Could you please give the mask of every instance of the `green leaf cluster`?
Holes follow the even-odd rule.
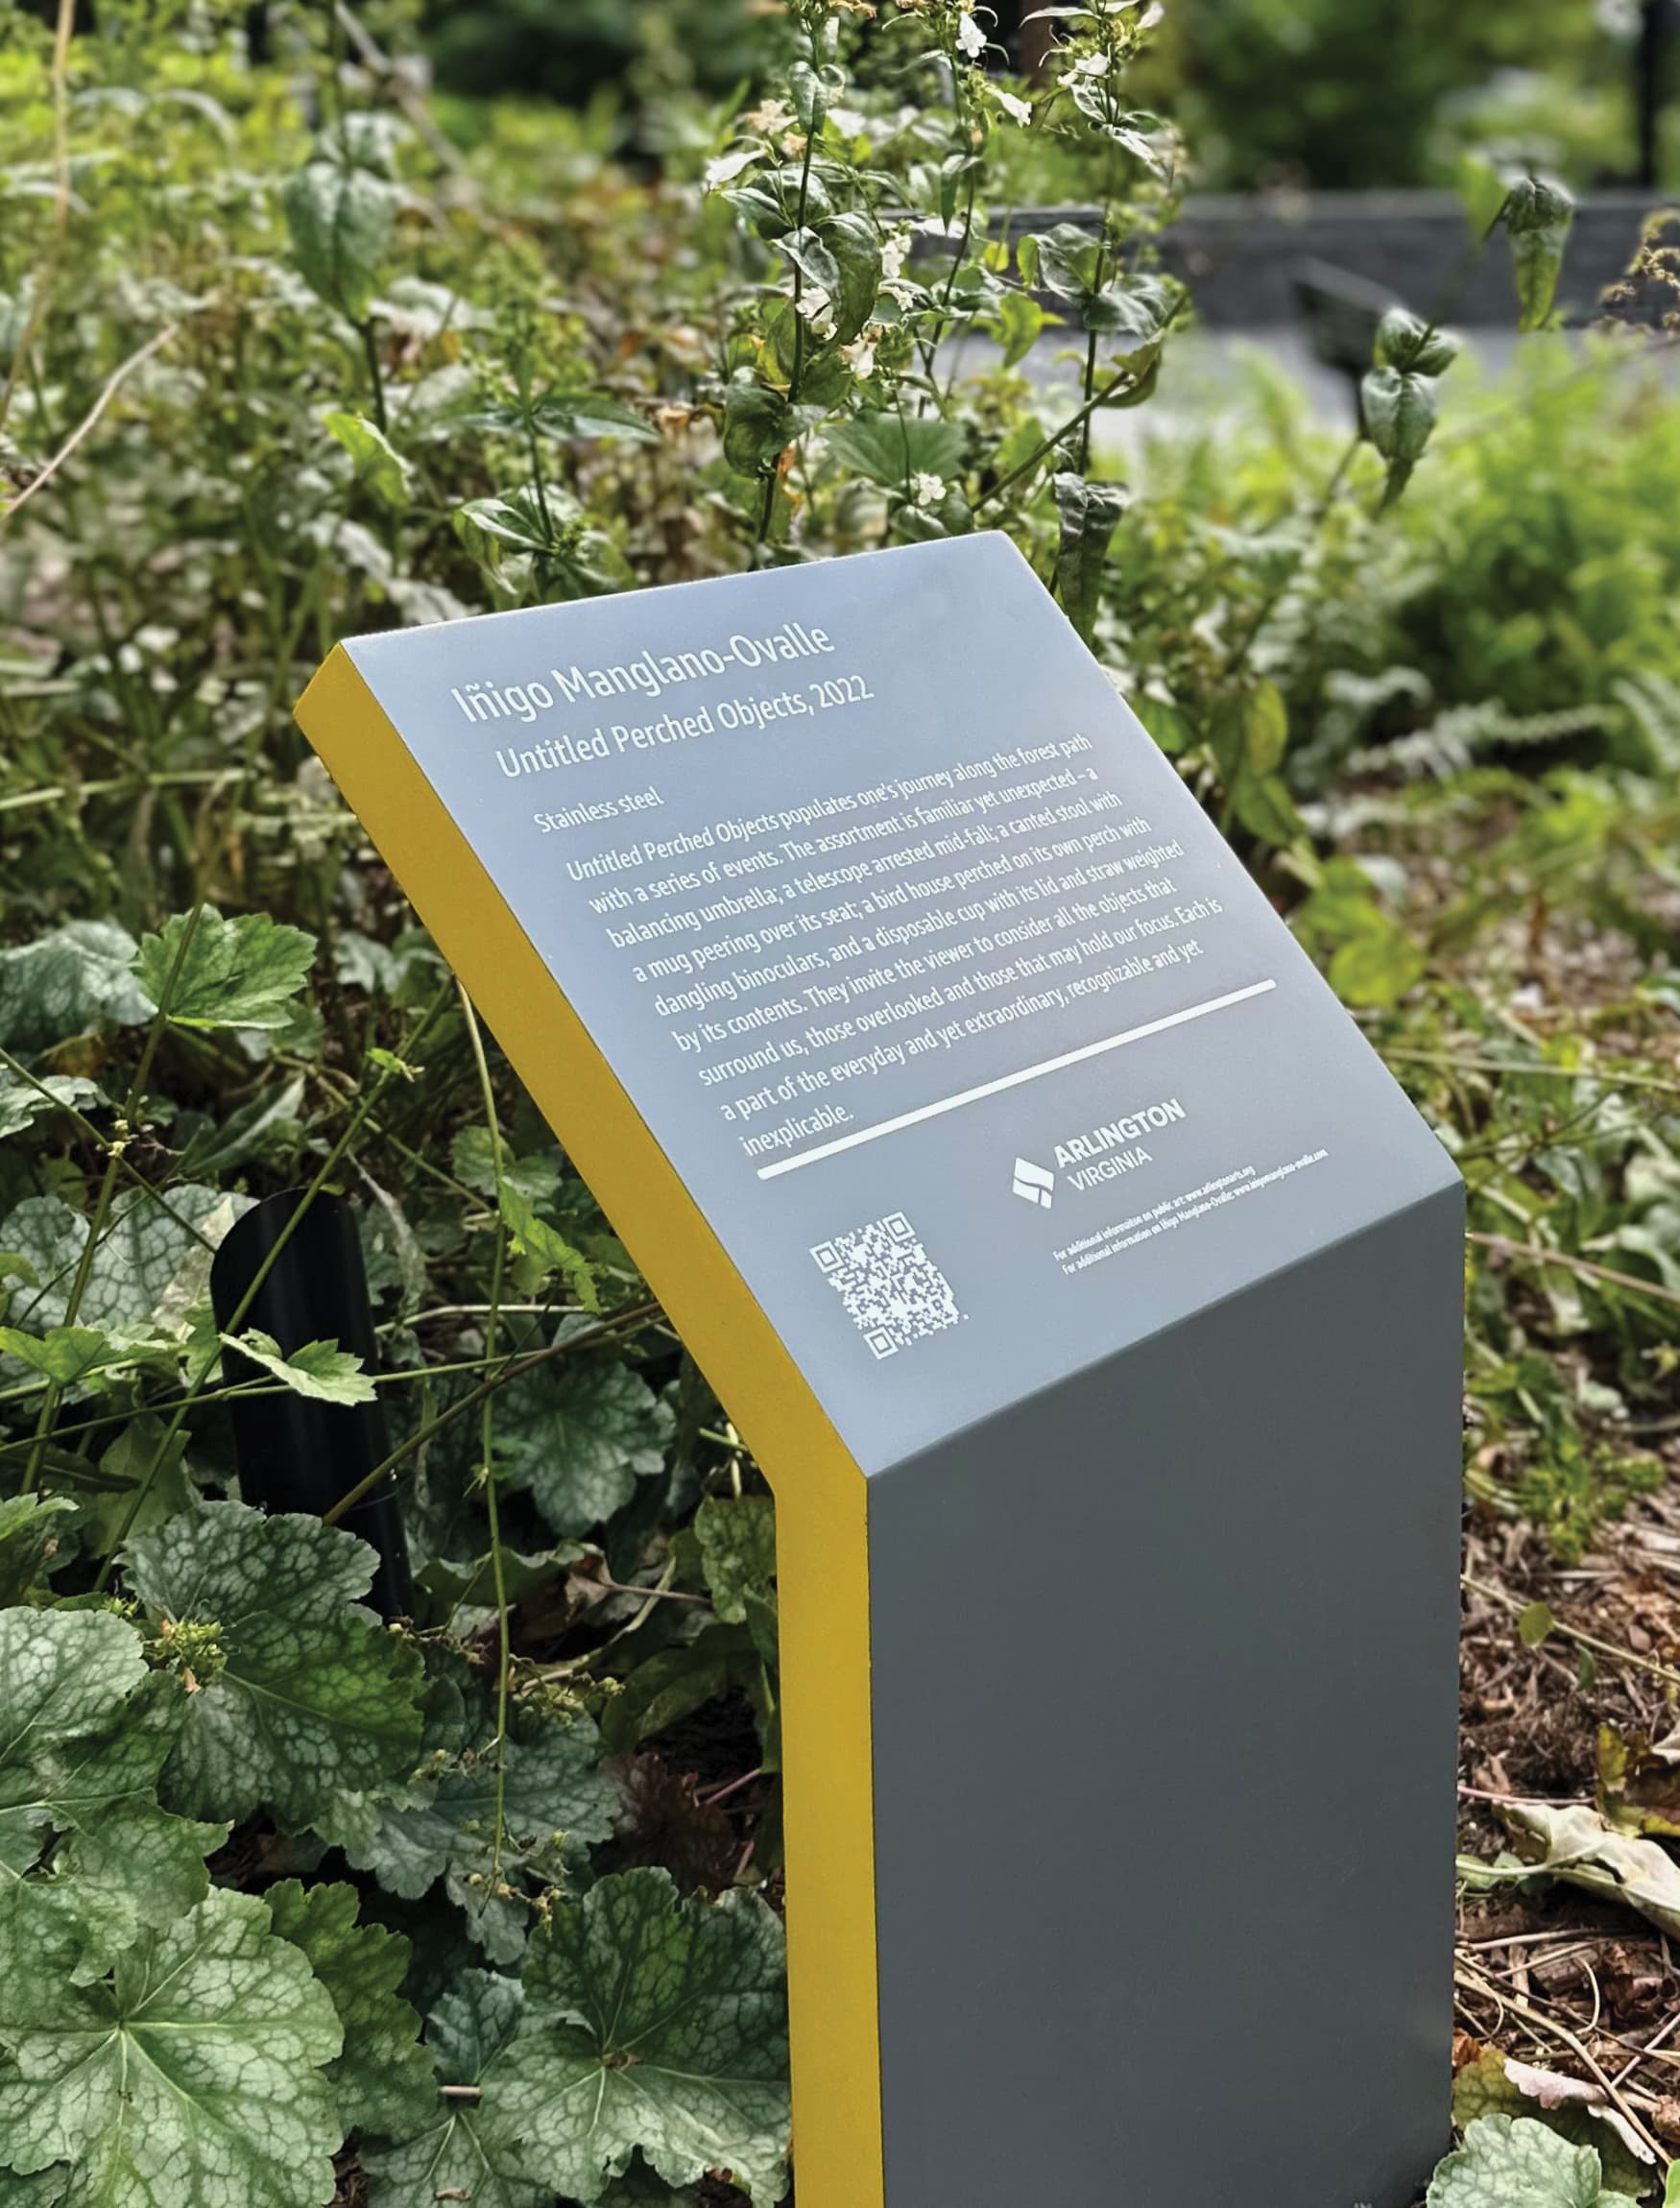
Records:
[[[781,1869],[775,1510],[750,1456],[500,1052],[478,1061],[441,959],[290,722],[290,706],[333,638],[996,527],[1009,533],[1465,1166],[1472,1188],[1466,1479],[1479,1520],[1530,1522],[1567,1558],[1660,1479],[1680,1269],[1680,1119],[1671,1108],[1673,793],[1680,771],[1680,431],[1615,354],[1528,347],[1507,391],[1459,391],[1445,332],[1398,308],[1376,328],[1361,440],[1344,451],[1262,374],[1204,425],[1178,380],[1185,299],[1160,250],[1188,175],[1161,87],[1183,28],[1120,0],[1061,12],[1049,84],[1017,85],[980,12],[947,1],[863,16],[807,0],[767,18],[751,87],[704,113],[680,89],[686,45],[643,57],[634,142],[604,113],[429,106],[408,69],[400,10],[310,25],[306,11],[135,10],[113,3],[72,55],[70,219],[58,228],[51,42],[25,17],[0,63],[0,468],[12,502],[0,542],[0,2196],[43,2203],[322,2199],[334,2155],[372,2204],[691,2201],[720,2168],[761,2201],[786,2182],[778,1878]],[[372,1558],[348,1534],[239,1501],[232,1392],[365,1410],[375,1385],[417,1586],[415,1622],[390,1627],[369,1608]],[[379,1369],[326,1340],[289,1350],[209,1309],[211,1258],[250,1203],[282,1188],[343,1196],[362,1236]],[[1667,1908],[1660,1745],[1627,1745],[1573,1864],[1601,1908]],[[1490,2097],[1441,2185],[1633,2194],[1601,2126],[1544,2148],[1520,2104]],[[1472,179],[1477,235],[1513,253],[1525,323],[1548,318],[1569,211],[1550,184],[1495,168]],[[578,0],[540,53],[604,23],[621,51],[631,12]],[[1014,217],[1053,162],[1088,217]],[[1655,239],[1638,279],[1669,300]],[[1252,52],[1246,0],[1221,36]]]

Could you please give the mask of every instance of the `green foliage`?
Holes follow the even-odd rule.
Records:
[[[1457,1154],[1470,1183],[1469,1495],[1481,1518],[1532,1521],[1569,1556],[1662,1473],[1629,1429],[1669,1416],[1680,1238],[1671,892],[1680,748],[1680,427],[1616,352],[1535,343],[1510,389],[1481,394],[1422,314],[1391,313],[1376,335],[1363,440],[1339,455],[1259,380],[1250,423],[1116,441],[1110,417],[1172,389],[1185,299],[1156,258],[1187,170],[1162,87],[1179,28],[1136,7],[1070,9],[1044,86],[989,73],[984,16],[948,0],[864,15],[801,0],[751,46],[762,82],[701,123],[674,43],[640,49],[634,175],[608,157],[612,120],[448,109],[470,147],[442,143],[409,79],[331,55],[326,13],[276,7],[271,63],[220,16],[113,4],[74,50],[69,219],[56,226],[50,42],[28,31],[0,56],[0,354],[17,356],[34,297],[45,301],[3,420],[0,631],[0,2195],[39,2202],[321,2201],[335,2153],[373,2207],[668,2202],[721,2166],[758,2202],[786,2182],[774,1504],[602,1214],[493,1048],[485,1074],[438,958],[291,725],[290,703],[335,636],[996,526],[1009,531]],[[388,1628],[366,1608],[372,1556],[346,1532],[236,1501],[227,1406],[235,1391],[366,1404],[375,1382],[419,1587],[419,1620]],[[277,1188],[343,1191],[356,1213],[376,1308],[377,1375],[333,1341],[292,1351],[209,1311],[210,1260],[248,1205]],[[1502,220],[1537,324],[1564,212],[1524,167],[1487,166],[1479,229]],[[1097,219],[996,234],[1031,162],[1060,163]],[[545,63],[643,35],[619,6],[556,13]],[[1024,367],[1038,338],[1071,346],[1061,389]],[[732,12],[672,14],[697,40]]]
[[[537,1260],[542,1279],[558,1273],[567,1282],[585,1309],[595,1314],[601,1310],[600,1293],[588,1260],[542,1217],[532,1201],[514,1180],[503,1180],[494,1191],[514,1254]]]
[[[323,417],[325,428],[349,455],[357,483],[367,487],[376,503],[390,512],[401,513],[410,495],[411,470],[409,463],[394,448],[380,427],[359,415],[331,410]]]
[[[138,1636],[114,1617],[99,1613],[41,1613],[14,1610],[0,1613],[0,1698],[10,1753],[54,1744],[108,1718],[140,1683],[145,1673]]]
[[[635,1372],[609,1357],[562,1358],[512,1382],[508,1391],[510,1420],[501,1456],[506,1485],[530,1492],[549,1529],[562,1536],[585,1533],[606,1523],[633,1500],[638,1478],[657,1477],[664,1469],[664,1448],[672,1428],[672,1414]]]
[[[281,198],[299,273],[323,300],[358,325],[366,319],[380,270],[391,242],[396,214],[396,197],[389,181],[365,168],[333,159],[313,159],[286,182]]]
[[[343,2051],[327,2064],[325,2075],[335,2096],[340,2128],[398,2137],[425,2119],[436,2098],[432,2056],[419,2042],[420,2018],[400,1994],[410,1956],[409,1943],[378,1925],[358,1925],[358,1896],[352,1887],[341,1884],[304,1885],[293,1879],[269,1887],[264,1897],[275,1933],[298,1949],[332,2001],[343,2037]]]
[[[255,1897],[217,1889],[166,1929],[142,1935],[108,1977],[84,1986],[66,1979],[62,1946],[43,1934],[18,1941],[0,2001],[0,2042],[12,2055],[12,2075],[0,2083],[0,2158],[25,2175],[68,2162],[64,2201],[91,2208],[148,2208],[160,2197],[177,2196],[209,2208],[320,2208],[334,2192],[330,2156],[339,2135],[324,2067],[339,2053],[343,2036],[330,1999],[297,1948],[273,1936],[267,1908]]]
[[[7,1851],[20,1875],[0,1905],[7,1936],[19,1936],[29,1928],[50,1927],[76,1954],[71,1974],[79,1980],[97,1973],[129,1949],[143,1928],[162,1929],[204,1899],[210,1886],[204,1858],[227,1837],[227,1823],[200,1823],[171,1814],[156,1799],[160,1770],[181,1728],[187,1694],[179,1680],[155,1674],[101,1722],[90,1714],[72,1741],[11,1754],[5,1787],[8,1824],[33,1830],[36,1860],[24,1861],[25,1848]]]
[[[0,952],[0,1046],[25,1056],[108,1021],[133,1024],[150,1017],[151,1003],[131,975],[135,944],[121,926],[105,921],[73,921],[21,947]]]
[[[475,2208],[546,2208],[553,2188],[528,2182],[517,2173],[515,2150],[487,2141],[480,2103],[465,2091],[455,2098],[439,2100],[417,2129],[397,2129],[395,2145],[365,2155],[370,2208],[410,2208],[414,2201],[455,2197],[471,2201]],[[524,1998],[520,1980],[470,1970],[462,1973],[426,2020],[426,2043],[436,2062],[440,2086],[493,2092],[505,2057],[517,2034]]]
[[[274,1376],[294,1392],[310,1399],[344,1405],[373,1402],[377,1391],[362,1370],[361,1359],[324,1340],[301,1345],[288,1356],[272,1337],[254,1329],[236,1336],[224,1337],[226,1345]]]
[[[132,1585],[159,1626],[216,1625],[224,1662],[219,1676],[192,1698],[188,1720],[165,1773],[165,1793],[196,1815],[217,1805],[241,1817],[268,1804],[292,1827],[315,1824],[333,1834],[344,1816],[341,1796],[380,1788],[418,1759],[420,1739],[420,1663],[414,1650],[381,1629],[358,1604],[372,1578],[373,1553],[354,1538],[303,1517],[269,1517],[228,1500],[179,1515],[133,1544]]]
[[[536,1944],[525,1973],[526,2006],[516,2038],[485,2092],[484,2124],[488,2144],[532,2174],[541,2174],[591,2208],[639,2148],[659,2175],[679,2185],[722,2167],[742,2185],[757,2208],[780,2199],[788,2115],[782,1996],[782,1934],[777,1918],[756,1897],[736,1892],[718,1904],[681,1900],[667,1872],[647,1868],[603,1881],[580,1903],[559,1908]]]
[[[1370,876],[1354,860],[1332,858],[1323,869],[1310,894],[1299,909],[1297,924],[1302,937],[1326,957],[1329,977],[1344,1002],[1362,1007],[1393,1007],[1424,977],[1427,955],[1394,914],[1382,908]]]
[[[162,1203],[137,1188],[114,1198],[95,1237],[86,1219],[57,1196],[29,1196],[0,1223],[0,1245],[27,1263],[31,1273],[12,1296],[10,1319],[43,1336],[71,1323],[71,1305],[82,1261],[89,1258],[85,1283],[74,1315],[125,1346],[177,1342],[183,1336],[190,1312],[206,1288],[210,1259],[221,1236],[247,1206],[248,1198],[208,1186],[178,1182]]]
[[[500,1964],[518,1959],[536,1902],[586,1847],[611,1836],[615,1796],[602,1774],[596,1730],[588,1716],[530,1701],[516,1710],[506,1732],[498,1724],[496,1705],[457,1658],[433,1653],[420,1756],[409,1784],[361,1808],[345,1841],[350,1860],[397,1896],[416,1901],[443,1883],[450,1900],[466,1913],[470,1935]]]
[[[1197,0],[1172,12],[1165,56],[1149,94],[1181,107],[1217,188],[1255,188],[1285,179],[1328,189],[1388,188],[1446,182],[1456,147],[1495,139],[1529,158],[1572,157],[1586,182],[1623,178],[1633,167],[1634,137],[1628,44],[1611,14],[1564,0],[1535,0],[1522,11],[1468,11],[1444,0]]]
[[[169,1814],[156,1800],[158,1772],[180,1729],[186,1696],[176,1682],[147,1672],[139,1635],[108,1612],[0,1611],[0,1684],[5,1695],[0,1745],[0,1939],[14,1970],[34,1967],[22,1958],[46,1949],[78,1984],[100,1975],[149,1929],[161,1929],[204,1900],[209,1888],[204,1857],[226,1836],[226,1824],[203,1825]]]
[[[1542,2124],[1576,2148],[1592,2148],[1599,2158],[1603,2181],[1609,2193],[1638,2198],[1649,2189],[1651,2166],[1636,2157],[1611,2124],[1581,2098],[1559,2099],[1560,2089],[1570,2081],[1508,2062],[1497,2049],[1484,2048],[1478,2059],[1456,2073],[1453,2083],[1453,2123],[1465,2132],[1479,2120],[1493,2115]],[[1596,2089],[1581,2086],[1582,2096]]]
[[[657,87],[675,78],[721,95],[744,78],[764,54],[762,19],[742,0],[427,0],[428,42],[445,85],[474,97],[537,94],[580,105],[619,84],[640,59]]]
[[[18,1080],[0,1070],[0,1140],[20,1133],[44,1114],[60,1108],[78,1111],[101,1101],[96,1084],[79,1076],[38,1075]]]
[[[21,1494],[0,1499],[0,1604],[9,1607],[21,1601],[37,1580],[44,1577],[57,1545],[56,1521],[75,1515],[76,1504],[67,1498]]]
[[[1574,211],[1572,198],[1562,185],[1524,176],[1514,182],[1504,208],[1504,223],[1510,244],[1522,311],[1521,327],[1526,332],[1543,326],[1550,315]]]
[[[1428,2208],[1632,2208],[1631,2196],[1602,2189],[1599,2155],[1591,2147],[1573,2147],[1538,2122],[1492,2116],[1478,2119],[1468,2129],[1463,2147],[1446,2159],[1428,2191]]]
[[[124,1353],[97,1329],[67,1327],[53,1328],[38,1336],[9,1327],[0,1328],[0,1353],[14,1358],[60,1386],[67,1386],[122,1358]]]
[[[1118,485],[1088,482],[1076,473],[1063,473],[1054,479],[1060,527],[1055,572],[1056,590],[1075,626],[1088,642],[1092,635],[1100,602],[1102,564],[1126,504],[1126,494]]]
[[[533,392],[525,388],[509,399],[476,404],[459,416],[463,425],[553,442],[590,440],[657,441],[657,433],[633,409],[607,395],[581,391],[544,390]]]
[[[228,919],[202,908],[195,913],[175,916],[159,933],[143,940],[134,963],[135,975],[149,999],[179,1026],[284,1029],[292,1016],[292,1000],[306,982],[317,947],[312,937],[258,912]]]
[[[1403,488],[1429,440],[1438,416],[1439,398],[1436,383],[1427,375],[1387,367],[1373,370],[1363,380],[1361,394],[1363,419],[1372,442],[1388,464],[1391,490]]]
[[[776,1562],[774,1504],[767,1496],[708,1497],[696,1514],[695,1528],[715,1613],[723,1620],[736,1623],[745,1622],[751,1598],[768,1599],[775,1579]]]

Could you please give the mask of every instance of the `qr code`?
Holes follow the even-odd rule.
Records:
[[[810,1254],[842,1299],[848,1315],[861,1332],[876,1357],[885,1358],[920,1339],[956,1325],[962,1317],[948,1280],[930,1257],[904,1213],[897,1212],[815,1246]]]

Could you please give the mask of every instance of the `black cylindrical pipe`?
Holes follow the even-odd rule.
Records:
[[[235,1330],[233,1322],[259,1271],[300,1209],[303,1191],[291,1189],[257,1203],[227,1235],[212,1262],[210,1294],[218,1327],[224,1333],[253,1329],[272,1336],[286,1356],[311,1342],[326,1339],[358,1356],[369,1373],[376,1369],[377,1352],[368,1287],[353,1211],[344,1199],[319,1193],[300,1215]],[[379,1402],[341,1406],[287,1391],[229,1402],[242,1497],[262,1510],[324,1515],[390,1453],[389,1429]],[[393,1478],[346,1513],[339,1524],[372,1547],[380,1559],[369,1600],[387,1619],[408,1614],[413,1588]],[[230,1380],[266,1380],[263,1369],[235,1350],[224,1350],[225,1367]]]

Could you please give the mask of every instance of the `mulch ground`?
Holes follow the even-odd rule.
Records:
[[[1512,1842],[1500,1812],[1511,1802],[1595,1803],[1601,1728],[1658,1740],[1680,1724],[1680,1482],[1635,1505],[1577,1567],[1558,1565],[1532,1527],[1474,1521],[1466,1542],[1461,1710],[1460,1835],[1463,1851],[1488,1860]],[[1457,2060],[1470,2061],[1486,2045],[1533,2066],[1610,2087],[1613,2105],[1664,2148],[1680,2153],[1680,1969],[1668,1936],[1629,1906],[1555,1882],[1530,1891],[1512,1886],[1466,1896],[1460,1909]],[[1557,1623],[1536,1646],[1525,1646],[1518,1621],[1528,1606],[1544,1603]]]

